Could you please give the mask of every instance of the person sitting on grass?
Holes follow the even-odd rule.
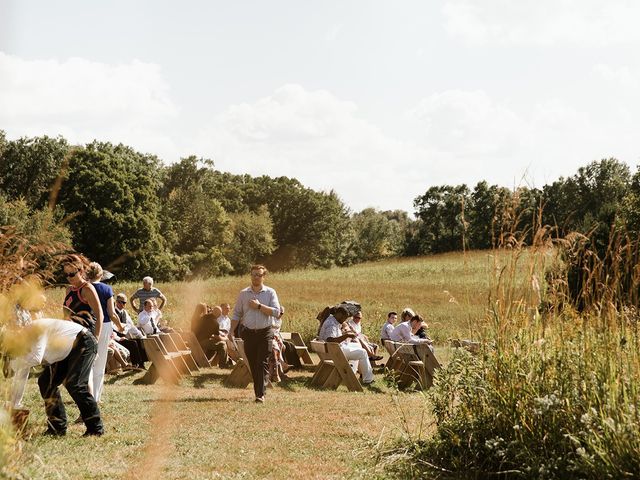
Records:
[[[374,381],[373,373],[368,354],[360,344],[348,341],[357,338],[357,335],[352,331],[343,334],[342,329],[342,325],[347,319],[349,315],[347,310],[341,306],[335,309],[335,313],[328,316],[322,325],[319,335],[319,339],[326,342],[332,342],[339,343],[342,350],[348,360],[358,360],[358,370],[362,376],[363,384],[368,385]]]
[[[397,319],[397,313],[394,311],[388,313],[387,320],[383,325],[381,331],[381,342],[384,346],[384,340],[391,340],[391,333],[395,327],[394,326]]]

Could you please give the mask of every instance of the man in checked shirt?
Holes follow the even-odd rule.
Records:
[[[240,323],[242,327],[240,335],[244,342],[247,359],[253,378],[255,401],[260,404],[265,401],[266,386],[269,378],[268,359],[272,349],[272,342],[274,333],[272,327],[275,320],[280,314],[280,306],[276,291],[269,287],[264,285],[264,279],[267,273],[266,267],[262,265],[253,265],[250,270],[251,278],[251,286],[244,289],[240,292],[234,308],[229,336],[232,340],[236,326]]]

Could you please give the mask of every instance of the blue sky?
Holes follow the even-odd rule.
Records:
[[[314,189],[335,190],[354,211],[369,207],[412,211],[412,200],[432,185],[464,182],[471,186],[483,179],[509,187],[525,184],[539,187],[596,159],[614,156],[638,168],[640,117],[640,5],[633,1],[555,0],[522,1],[492,0],[455,0],[391,2],[210,1],[166,2],[0,1],[0,126],[12,139],[24,135],[61,135],[78,144],[96,138],[125,143],[142,151],[154,153],[168,163],[190,154],[213,159],[217,168],[230,172],[293,176]]]

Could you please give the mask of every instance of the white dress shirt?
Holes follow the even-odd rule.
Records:
[[[77,336],[85,328],[80,325],[71,321],[47,318],[34,320],[30,326],[24,327],[25,338],[30,338],[31,334],[28,332],[33,332],[35,338],[29,352],[12,360],[11,367],[16,372],[13,380],[11,397],[14,408],[20,408],[30,368],[42,364],[53,364],[66,358],[72,350],[73,344]]]
[[[423,339],[413,334],[410,325],[410,321],[406,321],[399,324],[394,328],[390,335],[390,339],[397,342],[409,343],[413,344],[426,343],[432,343],[427,339]]]

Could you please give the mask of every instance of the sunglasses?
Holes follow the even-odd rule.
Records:
[[[74,271],[76,272],[66,272],[65,274],[67,278],[72,278],[78,274],[79,272],[79,270]]]
[[[251,277],[258,278],[262,277],[266,274],[251,273]]]
[[[127,302],[119,299],[118,300],[117,298],[116,303],[127,304]]]

